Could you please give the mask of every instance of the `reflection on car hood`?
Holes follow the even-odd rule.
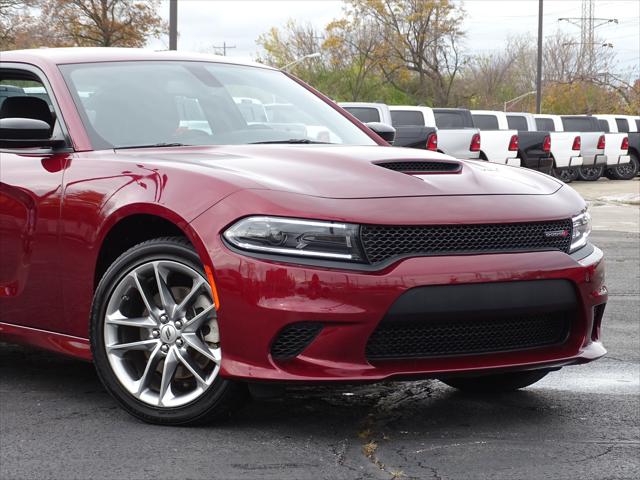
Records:
[[[459,173],[435,173],[420,175],[410,175],[378,166],[382,162],[412,162],[430,160],[453,161],[452,157],[422,150],[373,146],[307,145],[239,145],[233,146],[181,147],[138,150],[119,150],[118,156],[134,157],[136,162],[153,163],[178,162],[182,169],[209,167],[211,175],[219,175],[228,181],[237,178],[238,186],[290,192],[328,198],[370,198],[459,195],[549,195],[561,188],[562,183],[548,176],[522,168],[510,167],[479,161],[459,161],[462,167]]]

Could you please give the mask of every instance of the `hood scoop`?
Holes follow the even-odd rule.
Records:
[[[438,174],[449,174],[460,173],[462,169],[462,163],[451,161],[431,161],[396,161],[376,162],[375,165],[395,171],[411,175]]]

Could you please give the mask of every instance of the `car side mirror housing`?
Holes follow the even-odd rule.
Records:
[[[51,126],[45,121],[29,118],[2,118],[0,121],[0,147],[7,148],[49,147],[55,147],[63,145],[64,141],[53,139],[51,138],[52,132]]]
[[[387,142],[392,145],[395,139],[396,129],[386,124],[378,122],[369,122],[364,124]]]

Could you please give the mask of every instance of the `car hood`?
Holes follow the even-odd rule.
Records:
[[[192,169],[207,173],[237,184],[238,188],[258,188],[296,193],[326,198],[371,198],[462,195],[549,195],[557,191],[563,184],[551,177],[521,168],[510,167],[479,161],[457,160],[442,154],[422,150],[373,146],[309,145],[239,145],[231,146],[184,147],[117,150],[118,158],[128,157],[138,163],[174,164],[175,168]],[[405,169],[413,162],[433,161],[445,163],[458,162],[461,168],[456,172],[435,172],[416,175],[390,169],[379,165],[390,162],[402,162]]]

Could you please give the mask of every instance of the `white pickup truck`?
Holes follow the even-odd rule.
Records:
[[[605,174],[609,179],[624,180],[634,179],[640,171],[640,116],[620,115],[615,115],[615,120],[618,132],[623,132],[628,134],[628,153],[630,157],[630,163],[626,164],[622,164],[606,169]]]
[[[473,127],[471,116],[467,110],[457,109],[434,109],[422,106],[389,106],[394,127],[411,125],[438,128],[438,151],[452,156],[459,159],[480,159],[480,137],[479,130]]]
[[[482,141],[481,154],[481,158],[490,162],[516,166],[521,166],[521,159],[517,157],[518,151],[518,131],[509,129],[506,114],[503,112],[483,110],[471,110],[472,117],[474,126],[480,129],[480,133]]]
[[[604,152],[607,157],[607,163],[605,172],[599,172],[600,175],[605,174],[609,177],[611,176],[611,170],[620,165],[630,164],[631,160],[629,153],[629,133],[618,130],[618,123],[615,115],[593,115],[598,121],[600,128],[604,131],[605,139],[605,147]]]
[[[605,153],[606,139],[602,129],[595,118],[590,116],[571,115],[561,116],[564,131],[576,131],[580,133],[581,141],[581,154],[583,158],[583,166],[578,169],[578,178],[587,181],[593,181],[598,179],[603,174],[607,164],[607,157]]]
[[[435,126],[420,124],[416,125],[409,123],[404,123],[398,124],[393,121],[393,116],[389,106],[381,103],[350,102],[338,103],[344,109],[365,124],[373,122],[385,124],[395,130],[394,146],[405,147],[438,151],[438,132]]]
[[[392,120],[390,110],[386,104],[380,103],[352,102],[340,102],[338,105],[345,109],[363,123],[377,122],[392,126]]]
[[[583,159],[581,155],[581,138],[579,132],[564,132],[561,118],[557,115],[535,114],[534,116],[536,129],[539,131],[549,132],[551,143],[551,154],[554,161],[554,166],[553,173],[555,177],[567,183],[577,179],[578,175],[578,170],[583,164]]]

